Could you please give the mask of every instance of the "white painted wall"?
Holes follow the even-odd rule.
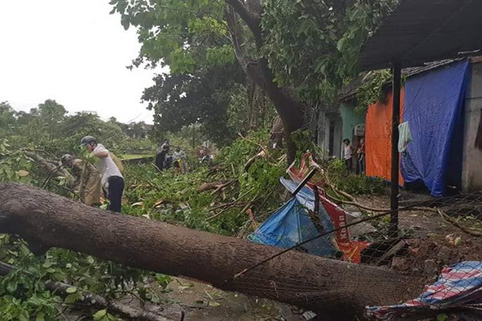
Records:
[[[464,192],[477,190],[482,188],[482,151],[475,148],[475,140],[477,133],[479,122],[481,118],[482,104],[482,63],[479,62],[472,64],[472,75],[471,80],[466,98],[465,105],[464,134],[464,143],[462,175],[462,188]]]
[[[318,125],[318,145],[326,152],[327,156],[329,151],[330,133],[330,123],[333,119],[334,123],[334,127],[333,142],[334,140],[332,155],[336,157],[341,157],[342,147],[341,149],[342,141],[342,122],[340,116],[334,113],[326,113],[321,111],[319,116]]]
[[[334,146],[333,155],[342,158],[343,156],[342,151],[343,153],[342,142],[343,138],[342,137],[342,121],[340,115],[335,115],[337,116],[333,117],[335,121],[334,134]]]

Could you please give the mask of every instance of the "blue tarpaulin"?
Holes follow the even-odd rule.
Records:
[[[422,181],[429,190],[433,196],[439,197],[444,195],[447,184],[454,185],[460,187],[461,175],[463,136],[463,110],[469,65],[469,61],[462,61],[438,68],[426,73],[408,78],[405,85],[405,104],[403,114],[403,121],[408,121],[413,139],[408,145],[406,152],[402,153],[401,162],[401,170],[404,180],[408,183]]]
[[[319,233],[308,214],[307,209],[314,210],[315,199],[312,190],[305,186],[301,190],[298,194],[271,215],[254,233],[249,236],[249,239],[255,242],[285,248],[290,248],[306,240],[316,237]],[[301,246],[309,254],[324,256],[335,256],[336,250],[332,241],[333,234],[330,234],[316,239]],[[319,217],[325,231],[332,231],[333,225],[325,209],[320,205]],[[281,178],[282,184],[292,193],[296,187],[298,185],[292,181]]]

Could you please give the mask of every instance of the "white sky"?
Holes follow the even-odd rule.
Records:
[[[113,116],[122,122],[137,121],[152,123],[152,114],[140,101],[143,89],[152,85],[154,71],[141,69],[129,70],[125,68],[136,57],[140,47],[134,29],[124,30],[120,23],[120,15],[109,15],[111,7],[106,0],[0,0],[0,101],[9,101],[14,109],[27,111],[48,99],[54,99],[70,112],[83,111],[96,111],[103,120]]]

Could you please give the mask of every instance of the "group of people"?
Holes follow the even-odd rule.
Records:
[[[101,190],[104,194],[109,201],[108,209],[114,212],[121,212],[121,204],[124,187],[123,167],[119,159],[112,153],[107,150],[104,145],[98,143],[94,137],[90,136],[84,136],[81,141],[81,145],[96,158],[95,166],[80,159],[77,159],[69,154],[62,155],[61,162],[63,166],[71,168],[76,179],[73,187],[78,189],[80,198],[82,202],[90,206],[100,205]]]
[[[365,174],[365,166],[366,162],[365,153],[365,143],[364,138],[360,138],[358,146],[355,150],[349,139],[343,139],[344,147],[344,158],[346,167],[349,172],[353,172],[353,163],[354,153],[357,161],[356,174]]]
[[[156,152],[155,163],[156,167],[161,171],[169,168],[172,166],[174,167],[177,173],[187,173],[188,169],[187,156],[185,152],[179,146],[175,148],[174,154],[170,155],[169,156],[170,146],[169,140],[165,140],[159,147]]]

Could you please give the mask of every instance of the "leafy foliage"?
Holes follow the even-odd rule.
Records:
[[[348,1],[323,0],[319,1],[304,0],[292,1],[266,0],[262,24],[266,37],[263,53],[269,60],[270,67],[274,70],[277,81],[280,85],[293,85],[304,98],[315,101],[321,98],[334,98],[337,91],[341,85],[358,74],[358,58],[362,44],[379,23],[384,16],[392,10],[397,2],[393,0],[375,1],[358,0]]]
[[[0,102],[0,137],[5,137],[12,129],[15,125],[16,121],[14,114],[15,113],[13,109],[8,102]]]
[[[157,274],[124,267],[113,263],[96,259],[90,256],[61,249],[50,249],[44,257],[38,257],[31,254],[24,242],[12,236],[0,235],[0,261],[14,265],[19,268],[0,279],[0,302],[5,303],[0,305],[0,318],[7,320],[20,319],[28,320],[32,317],[48,320],[56,320],[63,310],[62,306],[68,307],[83,298],[85,291],[96,293],[114,299],[119,299],[129,293],[135,293],[144,300],[159,303],[158,297],[152,283],[147,283],[147,280],[156,280]],[[58,281],[74,285],[67,289],[68,296],[62,299],[57,295],[48,290],[45,285],[49,281]],[[166,283],[163,281],[158,285],[165,289]]]
[[[154,78],[155,85],[145,90],[143,99],[149,102],[149,108],[155,111],[156,137],[161,138],[168,132],[176,132],[187,126],[200,124],[204,136],[222,147],[233,141],[238,131],[245,132],[248,128],[247,122],[231,121],[233,114],[232,110],[237,111],[236,115],[247,115],[248,103],[247,99],[246,76],[237,61],[234,52],[225,15],[226,6],[224,1],[175,1],[169,0],[151,1],[147,6],[145,1],[114,0],[110,3],[114,6],[113,12],[121,13],[122,24],[127,28],[131,26],[138,28],[138,38],[142,46],[139,56],[134,62],[134,67],[144,63],[148,66],[162,65],[169,66],[170,72]]]
[[[386,98],[383,88],[391,78],[391,74],[389,70],[383,70],[374,72],[373,71],[371,78],[364,84],[358,88],[357,97],[357,106],[353,109],[358,113],[363,114],[367,111],[369,106],[379,101],[385,102]]]
[[[201,130],[206,137],[220,145],[225,145],[233,140],[239,128],[230,126],[227,110],[229,106],[236,102],[234,92],[236,84],[244,82],[244,75],[237,64],[230,64],[222,67],[215,66],[192,75],[159,75],[154,79],[156,84],[144,91],[143,99],[149,102],[148,108],[155,111],[155,120],[158,138],[167,132],[177,132],[183,127],[198,123],[202,125]],[[239,109],[247,109],[244,105]]]
[[[265,149],[270,137],[267,130],[252,132],[235,140],[232,144],[221,149],[211,167],[199,164],[193,151],[188,151],[192,171],[184,175],[176,174],[173,169],[161,172],[151,164],[126,164],[126,203],[122,207],[125,214],[184,226],[230,236],[241,236],[253,231],[257,222],[261,222],[284,202],[286,196],[278,178],[285,174],[285,164],[282,158],[282,151]],[[30,253],[24,241],[12,236],[0,235],[0,261],[18,266],[18,270],[0,279],[0,318],[27,320],[34,318],[41,320],[56,320],[61,313],[83,298],[87,291],[102,295],[110,299],[121,299],[131,293],[145,302],[159,303],[162,299],[158,293],[169,290],[170,277],[163,275],[134,269],[79,253],[61,249],[51,249],[43,256],[37,257]],[[23,181],[39,186],[44,178],[36,172],[30,160],[22,155],[22,150],[12,151],[4,140],[0,145],[0,174],[6,168],[9,176],[0,176],[2,181]],[[329,168],[331,180],[349,192],[359,189],[365,192],[374,192],[379,188],[367,179],[346,175],[343,163],[332,162]],[[73,285],[68,290],[68,297],[62,298],[47,289],[45,285],[48,280],[64,282]],[[219,191],[197,191],[203,183],[213,181],[231,182]],[[294,140],[302,144],[300,150],[312,148],[308,132],[299,132]],[[92,313],[95,320],[114,320],[112,312],[104,309]],[[246,171],[246,162],[262,150],[266,156],[257,159]],[[256,222],[245,212],[251,208]],[[24,176],[21,170],[30,173]]]
[[[126,203],[122,211],[129,215],[140,216],[226,235],[245,233],[253,229],[252,222],[242,208],[252,208],[256,216],[261,219],[279,206],[282,192],[278,179],[284,172],[284,162],[276,163],[274,154],[268,158],[259,160],[245,173],[244,165],[248,159],[259,151],[260,147],[268,141],[268,132],[253,132],[244,139],[239,139],[232,145],[221,150],[215,166],[216,170],[195,164],[197,158],[188,158],[193,170],[185,175],[177,175],[174,170],[160,172],[151,164],[126,165]],[[18,270],[0,279],[0,318],[28,320],[34,318],[41,320],[56,320],[61,313],[83,298],[87,291],[102,295],[110,299],[120,299],[131,293],[145,301],[156,303],[162,301],[158,292],[167,291],[171,280],[168,276],[129,268],[83,254],[61,249],[50,249],[44,256],[36,257],[28,249],[25,242],[13,236],[0,235],[0,261],[17,266]],[[0,145],[0,171],[7,170],[9,176],[1,175],[2,181],[16,181],[29,182],[39,187],[45,179],[36,172],[30,160],[23,155],[21,150],[13,151],[5,140]],[[220,193],[198,192],[198,187],[203,183],[215,180],[230,180],[239,178],[239,183],[233,183]],[[65,282],[73,286],[67,290],[69,296],[62,298],[47,289],[45,285],[48,280]],[[92,318],[100,320],[114,320],[110,311],[100,309]],[[28,176],[16,175],[20,170],[29,171]]]
[[[125,0],[112,0],[113,9],[112,13],[117,12],[121,14],[121,23],[126,29],[132,26],[137,27],[139,41],[142,45],[139,57],[133,64],[137,66],[144,62],[153,65],[169,66],[172,74],[189,74],[214,60],[215,64],[221,62],[234,63],[233,49],[228,46],[230,41],[226,37],[228,30],[224,18],[224,12],[225,6],[223,1],[180,1],[172,0],[152,1],[148,2],[144,0],[131,1]]]
[[[126,213],[136,216],[145,216],[149,218],[225,235],[235,235],[243,229],[249,219],[241,209],[247,204],[256,214],[265,215],[281,204],[278,198],[272,196],[282,194],[282,189],[279,183],[279,177],[284,174],[284,163],[273,164],[273,158],[257,160],[245,173],[244,166],[249,159],[259,151],[259,145],[267,142],[268,136],[266,132],[254,132],[245,139],[238,139],[230,146],[224,147],[217,158],[215,168],[221,168],[214,172],[203,166],[199,166],[185,175],[177,175],[173,170],[158,172],[151,164],[131,166],[126,168],[127,185],[131,187],[124,193],[132,206],[124,208]],[[225,189],[222,193],[198,192],[198,188],[205,182],[238,180]],[[193,165],[195,161],[192,157],[189,162]],[[218,210],[213,211],[212,208],[217,206]]]
[[[0,183],[5,182],[15,181],[25,183],[30,183],[32,179],[30,172],[32,168],[32,164],[30,160],[22,153],[16,150],[12,150],[8,140],[2,139],[0,142]]]
[[[327,171],[330,182],[340,190],[342,190],[350,194],[356,195],[367,194],[383,194],[385,187],[385,183],[382,179],[370,177],[363,175],[353,175],[349,173],[343,160],[336,159],[329,162]]]

